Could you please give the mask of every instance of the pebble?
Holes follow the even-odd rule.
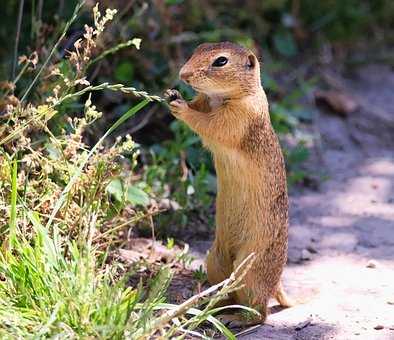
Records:
[[[295,330],[298,331],[299,331],[307,327],[312,324],[312,318],[309,318],[303,322],[300,323],[295,326]]]
[[[318,252],[314,247],[310,246],[309,246],[305,249],[308,251],[313,254],[319,253]]]
[[[369,260],[366,266],[368,268],[376,268],[378,266],[378,262],[374,260]]]
[[[380,330],[384,329],[384,326],[382,325],[377,325],[373,328],[376,330]]]

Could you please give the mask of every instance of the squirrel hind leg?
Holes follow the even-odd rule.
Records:
[[[230,263],[226,263],[225,259],[223,259],[216,251],[213,247],[209,252],[206,261],[207,272],[208,282],[212,285],[218,284],[226,279],[230,276],[231,272],[231,268],[232,264]]]
[[[288,296],[285,292],[283,287],[282,284],[283,283],[279,283],[278,287],[274,295],[274,297],[278,302],[280,305],[281,306],[286,308],[293,307],[295,304],[295,302],[290,298]]]

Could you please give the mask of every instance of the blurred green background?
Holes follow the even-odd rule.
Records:
[[[338,0],[314,1],[310,0],[220,1],[163,0],[151,1],[119,0],[99,0],[100,8],[118,8],[118,14],[96,48],[101,51],[136,37],[143,39],[140,51],[130,46],[110,54],[88,69],[88,79],[92,84],[105,82],[122,83],[160,96],[166,88],[176,87],[189,99],[194,93],[177,79],[178,70],[199,43],[230,40],[251,48],[261,60],[263,85],[269,98],[273,125],[280,136],[287,162],[289,185],[308,183],[309,175],[302,165],[309,155],[307,134],[298,134],[313,121],[315,108],[311,101],[311,94],[319,80],[320,67],[349,68],[364,62],[378,61],[393,62],[390,46],[393,41],[394,2],[389,0],[347,1]],[[173,119],[165,105],[155,104],[140,112],[117,132],[121,135],[130,133],[141,149],[139,160],[142,188],[171,199],[171,203],[196,212],[198,218],[207,218],[205,212],[211,208],[215,190],[215,177],[209,154],[202,148],[198,138],[186,127]],[[17,71],[16,55],[29,55],[37,50],[39,61],[44,60],[72,13],[77,1],[32,0],[28,1],[6,0],[1,3],[2,22],[0,26],[0,79],[11,80]],[[93,143],[135,100],[134,96],[110,92],[93,96],[95,104],[106,114],[85,136],[88,143]],[[85,2],[85,12],[72,26],[53,59],[60,63],[85,31],[82,23],[91,21],[89,13],[96,1]],[[188,222],[184,213],[158,216],[164,227],[169,225],[167,218],[183,225]],[[30,80],[32,76],[23,79],[15,90],[17,96]],[[53,119],[54,129],[62,126],[62,119]],[[70,105],[63,109],[70,115]]]

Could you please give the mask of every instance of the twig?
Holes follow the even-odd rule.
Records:
[[[151,256],[154,253],[155,249],[155,241],[156,243],[155,231],[153,219],[152,214],[149,215],[149,220],[151,228],[152,245],[151,248]]]
[[[193,296],[175,308],[168,311],[162,316],[155,321],[151,329],[157,329],[161,328],[168,323],[174,318],[185,313],[191,306],[195,305],[198,301],[216,291],[223,287],[227,286],[234,280],[231,277],[205,290],[200,293]]]
[[[137,124],[134,126],[129,130],[129,134],[131,135],[136,132],[140,130],[144,127],[149,123],[150,119],[157,111],[158,106],[153,106],[152,108],[147,111],[144,115],[142,120]]]
[[[165,313],[152,324],[152,326],[147,329],[145,333],[146,334],[152,330],[159,329],[168,323],[174,318],[185,313],[190,307],[195,305],[203,298],[220,289],[231,288],[239,284],[253,263],[256,255],[252,253],[242,261],[242,262],[230,276],[229,278],[211,287],[200,293],[193,296],[175,308],[170,310]],[[241,270],[242,268],[242,272],[238,275]],[[219,294],[220,296],[223,294]]]
[[[254,326],[253,326],[235,334],[235,337],[238,339],[239,336],[248,334],[254,331],[258,328],[259,328],[263,325],[259,324]]]
[[[113,228],[109,229],[102,233],[98,235],[94,238],[94,242],[95,241],[102,238],[107,235],[113,233],[113,232],[121,229],[130,224],[136,223],[137,222],[150,216],[152,216],[160,213],[166,210],[163,209],[161,210],[154,211],[149,213],[134,217],[127,221],[118,225]]]

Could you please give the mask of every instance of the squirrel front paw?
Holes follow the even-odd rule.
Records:
[[[174,89],[167,89],[164,93],[164,97],[167,101],[169,103],[178,99],[183,99],[182,96],[179,91],[178,91]]]
[[[165,91],[164,96],[168,102],[169,105],[172,113],[176,116],[178,117],[182,115],[185,111],[189,109],[187,102],[183,99],[181,95],[178,91],[173,89],[170,89]]]

